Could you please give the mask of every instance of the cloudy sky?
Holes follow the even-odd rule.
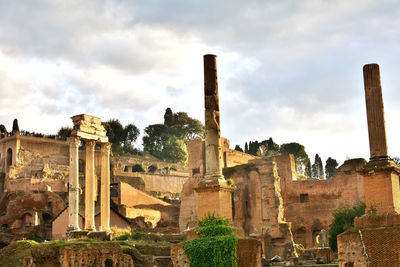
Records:
[[[365,0],[339,1],[315,0],[213,1],[203,0],[89,1],[16,1],[0,0],[0,122],[10,129],[14,118],[18,118],[21,129],[53,134],[62,126],[71,124],[70,116],[85,112],[105,119],[118,118],[125,124],[134,122],[141,130],[149,124],[162,122],[165,109],[170,106],[173,111],[186,111],[191,116],[204,121],[203,79],[202,56],[208,53],[217,54],[220,97],[222,135],[230,139],[232,147],[250,140],[262,140],[272,137],[278,144],[294,141],[304,144],[311,159],[318,152],[324,161],[329,155],[343,162],[346,158],[361,157],[368,158],[369,153],[362,71],[363,64],[374,62],[380,64],[384,99],[389,152],[393,156],[400,156],[399,120],[400,116],[399,74],[400,60],[400,4],[395,0]]]

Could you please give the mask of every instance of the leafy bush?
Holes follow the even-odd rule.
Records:
[[[349,209],[340,209],[335,211],[333,215],[334,219],[329,232],[329,246],[333,251],[337,251],[337,236],[350,228],[354,226],[354,218],[365,214],[366,205],[363,201],[362,203]]]
[[[200,238],[182,242],[182,246],[190,261],[190,266],[195,267],[201,266],[202,267],[218,267],[216,266],[228,267],[237,266],[237,255],[236,250],[237,242],[237,238],[234,233],[227,220],[213,215],[209,215],[199,222],[199,227],[197,232],[200,236]]]

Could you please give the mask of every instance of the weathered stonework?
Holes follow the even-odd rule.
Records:
[[[69,219],[69,230],[79,230],[78,218],[79,202],[79,194],[77,193],[79,184],[78,149],[77,144],[80,139],[84,141],[86,146],[85,181],[85,231],[96,231],[95,220],[95,202],[97,198],[97,180],[95,164],[95,146],[98,141],[101,145],[101,195],[101,224],[99,229],[105,231],[109,231],[110,211],[110,146],[106,135],[106,131],[99,118],[84,114],[72,116],[74,127],[70,139],[70,177],[71,191],[69,195],[70,214]]]
[[[232,222],[232,214],[231,193],[233,190],[227,183],[222,175],[220,135],[220,115],[219,110],[218,87],[217,76],[216,55],[204,55],[204,81],[205,103],[205,158],[206,162],[205,166],[205,174],[198,185],[196,191],[198,195],[197,214],[200,220],[209,214],[213,214],[221,216]]]
[[[380,81],[379,66],[376,64],[368,64],[363,67],[368,125],[370,148],[370,160],[366,165],[361,172],[364,177],[364,187],[367,209],[367,213],[359,218],[355,218],[354,222],[355,228],[347,231],[338,236],[338,248],[339,266],[400,266],[400,253],[399,249],[400,243],[400,189],[399,180],[400,170],[399,166],[390,160],[387,155],[387,151],[382,92]]]

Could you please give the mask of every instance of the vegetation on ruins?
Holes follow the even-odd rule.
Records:
[[[31,256],[31,248],[37,245],[38,243],[32,240],[20,240],[22,241],[17,241],[13,242],[9,245],[1,249],[0,250],[0,266],[6,267],[8,266],[12,267],[17,266],[23,266],[23,259]]]
[[[311,167],[311,178],[318,179],[323,179],[324,177],[324,171],[322,161],[319,155],[317,153],[315,156],[314,163]]]
[[[72,128],[68,126],[63,126],[65,127],[61,127],[58,132],[57,135],[60,139],[65,140],[71,135],[72,129]]]
[[[280,151],[279,150],[279,145],[274,142],[272,138],[269,138],[269,139],[261,141],[262,142],[254,141],[249,141],[248,146],[246,141],[245,150],[244,152],[249,154],[263,156],[267,156],[270,154],[275,154]]]
[[[244,152],[242,148],[238,145],[236,145],[234,149],[234,150],[242,152]]]
[[[353,207],[348,209],[339,209],[334,212],[333,216],[334,218],[331,226],[329,232],[329,246],[333,251],[337,251],[337,236],[347,230],[354,226],[354,218],[365,214],[366,204],[363,202]]]
[[[292,154],[294,157],[296,165],[296,171],[300,173],[304,173],[305,167],[307,164],[309,160],[308,154],[306,153],[305,148],[304,146],[300,144],[295,142],[290,142],[292,143],[286,143],[281,145],[280,148],[280,153],[283,154]]]
[[[190,261],[190,266],[199,266],[210,267],[219,266],[228,267],[237,266],[237,255],[236,250],[237,242],[237,238],[234,233],[227,220],[211,215],[209,215],[199,222],[199,227],[197,231],[201,238],[185,241],[181,244]]]
[[[326,179],[331,178],[336,174],[337,168],[339,164],[338,163],[336,160],[330,157],[326,160],[325,171],[325,173]]]
[[[138,152],[138,150],[134,148],[134,144],[140,134],[140,130],[132,123],[128,124],[124,126],[121,123],[118,119],[111,119],[102,123],[106,130],[109,140],[112,144],[113,153],[121,154],[124,153],[130,154],[134,154]]]
[[[6,127],[2,124],[0,124],[0,134],[4,133],[5,135],[7,132],[7,131]]]
[[[19,129],[18,120],[16,119],[15,118],[13,122],[12,131],[13,133],[21,131]]]
[[[174,162],[183,161],[187,160],[187,153],[186,142],[197,137],[203,137],[204,133],[204,127],[201,122],[196,119],[191,118],[187,113],[181,112],[173,113],[171,109],[167,108],[164,117],[164,124],[155,124],[147,126],[144,130],[145,135],[143,137],[143,147],[145,151],[158,158]]]

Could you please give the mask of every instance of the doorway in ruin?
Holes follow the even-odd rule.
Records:
[[[293,238],[295,242],[295,243],[303,245],[305,248],[306,246],[306,234],[307,232],[305,227],[299,227],[294,233]]]
[[[29,213],[25,213],[22,217],[22,228],[28,226],[32,226],[34,225],[34,221],[33,216]]]
[[[113,261],[110,259],[106,259],[105,262],[105,267],[113,267]]]

